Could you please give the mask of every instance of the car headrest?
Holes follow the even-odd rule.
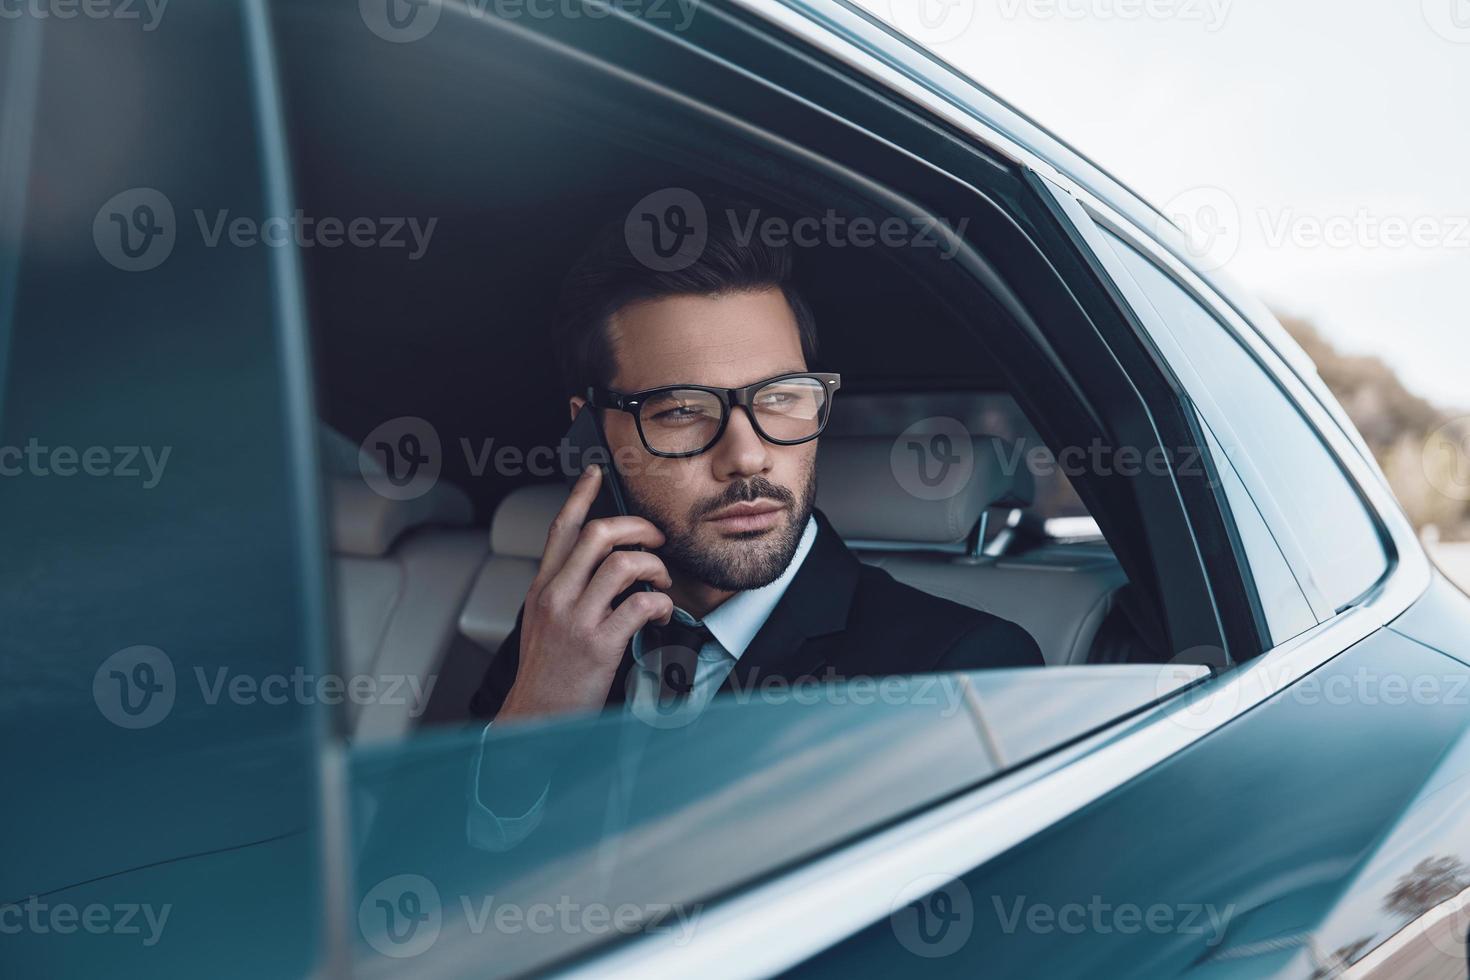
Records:
[[[368,473],[383,474],[382,466],[370,456],[362,454],[358,445],[341,433],[324,423],[318,423],[318,446],[321,465],[327,479],[331,518],[332,550],[334,554],[361,557],[380,557],[388,553],[399,538],[409,530],[428,525],[466,525],[472,520],[473,508],[468,496],[456,486],[442,481],[434,484],[426,493],[409,500],[394,500],[379,494],[366,481]]]
[[[822,437],[817,454],[818,481],[817,504],[844,539],[929,544],[962,541],[989,506],[1026,507],[1032,502],[1035,484],[1020,452],[1010,443],[995,436],[969,436],[970,452],[949,447],[949,461],[916,459],[909,447],[899,446],[896,436]]]
[[[470,500],[459,488],[444,482],[437,483],[425,494],[409,500],[392,500],[376,492],[359,476],[335,476],[330,479],[333,550],[335,554],[362,557],[379,557],[387,554],[401,536],[412,529],[432,525],[462,526],[471,523],[473,509]]]
[[[496,508],[491,527],[491,553],[495,556],[521,557],[540,560],[545,546],[550,524],[568,497],[568,488],[560,482],[522,486],[511,491]]]

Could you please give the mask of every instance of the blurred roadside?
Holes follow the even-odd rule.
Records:
[[[1463,586],[1470,585],[1470,546],[1455,548],[1447,543],[1470,542],[1470,414],[1434,405],[1409,391],[1390,367],[1377,357],[1348,355],[1341,353],[1306,320],[1282,315],[1281,321],[1314,360],[1321,376],[1348,413],[1377,458],[1402,506],[1426,543],[1445,542],[1434,549],[1449,574],[1456,575]]]

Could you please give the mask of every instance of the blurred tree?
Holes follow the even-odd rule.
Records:
[[[1323,381],[1336,396],[1376,456],[1395,493],[1416,528],[1434,525],[1445,540],[1470,538],[1470,487],[1462,487],[1462,474],[1456,469],[1464,464],[1457,456],[1463,443],[1435,438],[1436,431],[1453,420],[1450,414],[1409,391],[1389,366],[1377,357],[1342,354],[1305,319],[1281,315],[1281,322],[1316,364]],[[1451,446],[1449,454],[1430,451],[1442,441]],[[1470,421],[1460,431],[1470,436]]]
[[[1409,919],[1417,918],[1436,906],[1456,896],[1470,886],[1470,869],[1454,855],[1422,859],[1406,874],[1402,876],[1384,900],[1383,906],[1386,910]]]

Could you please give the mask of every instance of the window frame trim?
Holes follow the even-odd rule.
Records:
[[[1326,621],[1339,611],[1331,606],[1313,572],[1308,553],[1270,489],[1271,484],[1249,455],[1232,455],[1225,438],[1238,445],[1242,442],[1230,415],[1219,402],[1176,333],[1164,319],[1147,290],[1131,272],[1106,236],[1089,235],[1085,228],[1083,233],[1148,333],[1149,339],[1179,377],[1185,392],[1225,453],[1226,461],[1235,468],[1247,492],[1259,511],[1318,623]],[[1257,356],[1203,299],[1139,251],[1139,258],[1150,264],[1245,350],[1246,355],[1265,373],[1333,461],[1358,498],[1383,547],[1389,564],[1375,582],[1391,568],[1392,550],[1376,512],[1369,505],[1319,431],[1277,376],[1272,366]],[[1249,566],[1249,556],[1242,553],[1239,558]],[[1127,247],[1128,240],[1112,232]],[[1216,431],[1221,423],[1226,432]]]
[[[1113,234],[1147,260],[1215,320],[1247,352],[1297,412],[1342,473],[1375,528],[1386,559],[1386,569],[1370,586],[1340,606],[1332,606],[1314,579],[1306,553],[1277,506],[1273,494],[1263,501],[1247,478],[1246,484],[1312,607],[1324,623],[1356,605],[1393,574],[1402,553],[1402,538],[1391,525],[1388,516],[1404,517],[1397,504],[1380,491],[1384,489],[1335,420],[1275,348],[1250,324],[1236,315],[1233,306],[1180,263],[1166,263],[1158,251],[1146,248],[1142,243],[1148,240],[1129,227],[1120,226],[1083,202],[1078,202],[1097,229]],[[1146,293],[1120,262],[1118,268],[1147,301]],[[1261,485],[1269,485],[1250,459],[1243,460]],[[1150,301],[1145,312],[1134,307],[1140,318],[1159,317]],[[1174,340],[1173,334],[1159,318],[1162,335]],[[1193,367],[1181,345],[1180,353],[1193,372]],[[1168,361],[1177,368],[1177,358],[1171,355]],[[1279,529],[1284,528],[1290,533],[1284,540]],[[1408,536],[1415,537],[1404,519]],[[1198,401],[1198,396],[1191,390],[1190,397]],[[1113,254],[1102,260],[1108,265]]]

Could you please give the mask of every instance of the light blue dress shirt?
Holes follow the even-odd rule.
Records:
[[[636,668],[628,673],[630,690],[624,701],[624,711],[646,722],[647,726],[620,725],[620,773],[605,821],[610,832],[620,826],[625,815],[628,793],[649,728],[674,728],[689,724],[703,712],[778,604],[809,553],[817,533],[816,520],[809,518],[790,563],[778,578],[764,586],[734,594],[702,620],[712,637],[699,649],[694,681],[689,694],[674,708],[659,706],[659,665],[647,663],[639,634],[635,634],[631,649]],[[478,785],[486,739],[494,721],[485,727],[476,759],[467,828],[471,845],[493,851],[509,850],[531,833],[540,822],[550,785],[524,815],[513,817],[497,815],[482,803]],[[697,626],[700,622],[676,607],[673,615],[686,625]],[[608,833],[603,840],[614,841],[617,835]]]
[[[676,710],[677,717],[686,723],[703,712],[781,599],[804,561],[815,539],[817,527],[814,518],[809,518],[792,559],[780,577],[762,587],[737,593],[709,613],[702,622],[712,636],[699,650],[693,685]],[[641,631],[632,642],[632,655],[637,669],[629,672],[629,695],[625,700],[625,710],[657,727],[668,727],[669,710],[658,708],[660,666],[645,659]],[[673,617],[688,626],[698,626],[700,622],[676,607]]]

